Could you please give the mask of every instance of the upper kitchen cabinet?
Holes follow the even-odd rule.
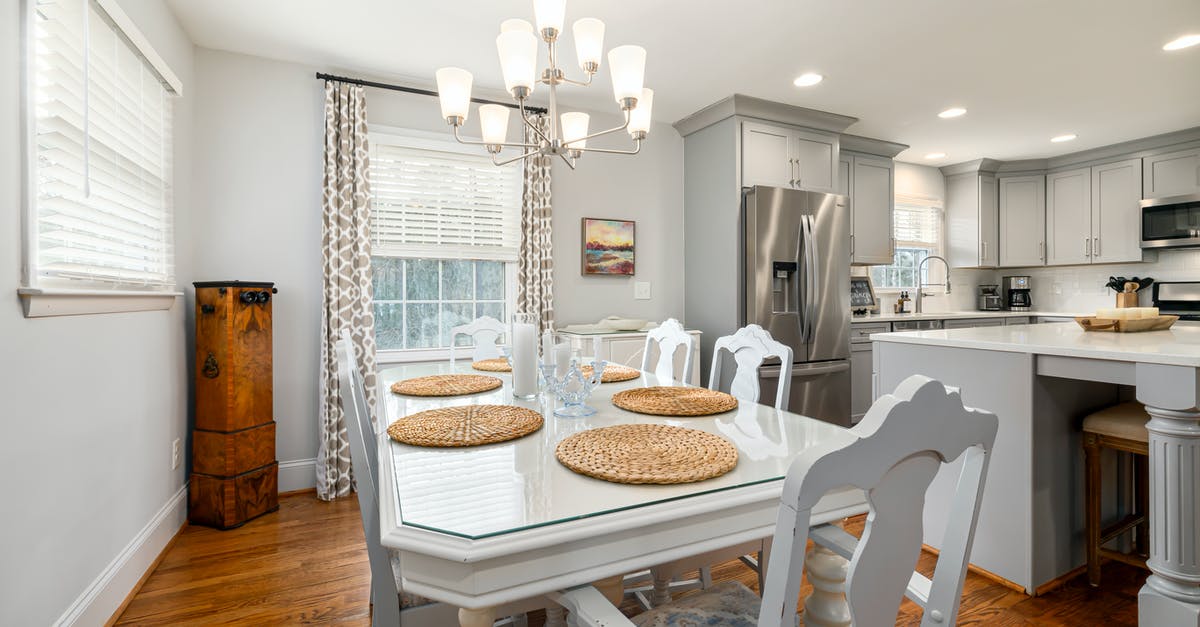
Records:
[[[943,168],[946,180],[947,259],[952,267],[993,268],[998,266],[999,217],[997,207],[997,181],[995,173],[980,169],[990,164],[983,160],[962,165]]]
[[[1142,195],[1142,160],[1137,158],[1091,167],[1092,203],[1091,229],[1093,238],[1092,263],[1140,262],[1144,260],[1144,253],[1140,245],[1140,213],[1139,200]]]
[[[848,135],[843,135],[841,140],[842,154],[839,160],[838,193],[848,196],[852,217],[851,258],[853,265],[868,265],[891,264],[894,260],[893,214],[895,193],[893,157],[908,147],[902,144]]]
[[[1046,265],[1090,264],[1092,255],[1091,220],[1091,169],[1087,167],[1049,174],[1046,180]]]
[[[742,186],[767,185],[817,191],[835,192],[839,146],[838,135],[750,121],[744,121],[742,125]]]
[[[1040,175],[1025,176],[1000,176],[997,181],[998,189],[999,248],[998,263],[1002,267],[1023,267],[1043,265],[1045,258],[1046,210],[1045,176]]]
[[[1143,164],[1143,198],[1160,198],[1179,195],[1200,193],[1200,147],[1190,149],[1145,157]]]

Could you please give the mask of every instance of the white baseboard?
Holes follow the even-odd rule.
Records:
[[[188,487],[186,482],[99,575],[54,624],[63,626],[82,625],[103,625],[108,621],[186,521],[186,510]]]
[[[279,463],[278,489],[281,493],[314,488],[316,484],[315,466],[316,458],[301,459],[284,461]]]

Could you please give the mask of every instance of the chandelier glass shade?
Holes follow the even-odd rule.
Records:
[[[565,0],[534,0],[535,27],[528,21],[514,18],[502,21],[496,43],[505,88],[514,99],[524,124],[533,131],[535,143],[507,142],[510,107],[486,103],[478,108],[482,141],[464,140],[459,131],[469,117],[473,75],[462,68],[446,67],[436,71],[436,81],[442,116],[453,129],[455,138],[461,143],[484,146],[496,164],[501,165],[536,155],[558,155],[573,169],[583,152],[598,152],[614,154],[637,154],[649,132],[653,91],[644,87],[646,49],[635,45],[621,45],[608,51],[607,60],[611,72],[613,96],[624,118],[623,125],[589,134],[589,114],[572,111],[559,113],[557,92],[560,85],[588,87],[603,64],[605,25],[599,19],[587,17],[575,21],[571,26],[578,66],[587,75],[584,80],[569,79],[557,61],[557,45],[565,23]],[[526,108],[527,102],[539,83],[548,86],[548,131],[544,132],[535,125]],[[605,135],[627,132],[635,144],[631,150],[587,148],[588,140]],[[539,39],[547,45],[549,65],[539,73],[537,67]],[[518,148],[521,154],[505,159],[500,156],[503,148]]]

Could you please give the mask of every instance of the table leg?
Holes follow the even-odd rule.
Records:
[[[1196,514],[1200,509],[1200,481],[1197,470],[1200,466],[1200,409],[1174,410],[1152,407],[1147,403],[1146,409],[1151,418],[1147,424],[1149,435],[1149,455],[1150,529],[1148,566],[1152,572],[1138,596],[1139,625],[1200,626],[1200,526]],[[1139,375],[1139,398],[1142,398],[1141,381]]]
[[[460,608],[458,612],[459,623],[460,627],[492,627],[495,620],[495,608],[490,608],[470,609]]]
[[[805,601],[803,618],[805,626],[814,627],[848,627],[851,623],[849,609],[844,593],[849,562],[826,548],[815,544],[806,554],[805,564],[807,575],[813,591]]]

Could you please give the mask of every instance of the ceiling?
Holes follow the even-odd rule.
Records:
[[[567,0],[567,23],[591,15],[607,23],[605,48],[633,42],[648,49],[646,85],[655,89],[654,118],[671,123],[734,92],[858,117],[848,132],[912,145],[898,159],[941,166],[982,157],[1013,159],[1047,157],[1200,125],[1200,46],[1164,53],[1161,45],[1185,33],[1200,33],[1200,0],[973,0],[673,0]],[[477,88],[503,90],[494,42],[500,20],[511,17],[533,19],[532,0],[456,2],[426,0],[168,0],[196,45],[430,86],[435,69],[452,64],[473,71]],[[572,106],[616,113],[607,70],[602,69],[593,88],[564,88],[559,99]],[[808,70],[822,73],[826,79],[815,87],[795,88],[791,79]],[[568,71],[578,73],[569,35],[560,54]],[[954,105],[967,108],[967,115],[944,121],[935,114]],[[1079,135],[1075,141],[1052,145],[1050,137],[1067,133]],[[946,158],[927,161],[925,154],[944,151]]]

